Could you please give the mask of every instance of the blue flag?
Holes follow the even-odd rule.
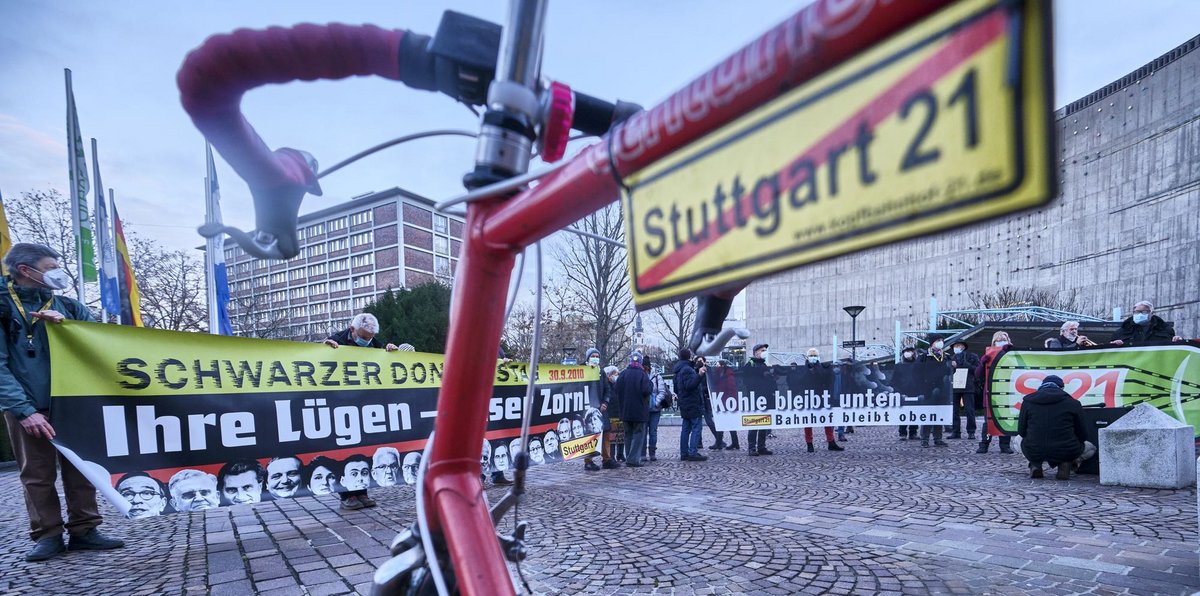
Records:
[[[230,298],[222,237],[208,238],[206,249],[209,256],[209,317],[210,333],[218,333],[222,335],[233,335],[228,312]],[[219,188],[211,146],[206,146],[207,170],[206,223],[222,223]]]

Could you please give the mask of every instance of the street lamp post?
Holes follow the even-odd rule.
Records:
[[[847,306],[842,309],[852,317],[852,332],[851,347],[852,353],[851,360],[856,362],[856,350],[857,346],[856,329],[856,322],[857,316],[867,307],[863,306]]]
[[[578,363],[574,356],[575,348],[574,346],[565,346],[563,350],[564,357],[562,361],[562,365],[573,365]]]

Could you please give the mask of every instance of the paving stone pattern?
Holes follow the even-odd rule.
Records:
[[[974,454],[975,442],[951,441],[951,447],[922,449],[917,442],[898,442],[891,428],[860,428],[845,444],[847,451],[806,453],[799,431],[782,431],[772,443],[774,456],[751,458],[743,452],[713,451],[709,462],[678,462],[678,427],[660,429],[660,461],[640,469],[625,468],[586,473],[575,463],[534,469],[529,496],[519,511],[531,524],[531,555],[521,568],[537,594],[1190,594],[1200,589],[1195,489],[1158,490],[1100,486],[1096,476],[1077,476],[1068,482],[1028,479],[1021,455]],[[0,472],[0,531],[9,538],[0,552],[0,594],[116,594],[366,594],[374,567],[388,558],[387,543],[413,516],[413,491],[407,487],[372,490],[378,509],[338,512],[336,499],[304,498],[137,521],[118,519],[107,506],[105,530],[128,541],[119,551],[71,553],[39,565],[25,562],[27,521],[16,471]],[[503,494],[503,488],[487,488],[493,502]]]

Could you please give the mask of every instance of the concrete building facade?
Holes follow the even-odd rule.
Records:
[[[1200,35],[1136,71],[1055,112],[1060,193],[1048,206],[928,237],[897,243],[807,266],[753,283],[747,290],[746,320],[754,342],[767,342],[783,351],[799,351],[809,346],[828,347],[831,337],[850,338],[851,321],[841,307],[854,304],[868,306],[858,319],[858,338],[873,343],[891,343],[897,319],[905,329],[928,329],[932,297],[936,297],[939,310],[974,308],[980,297],[1006,288],[1051,291],[1063,297],[1073,292],[1092,314],[1110,314],[1119,307],[1127,316],[1136,300],[1150,300],[1162,318],[1175,322],[1177,332],[1190,338],[1200,334]]]
[[[463,230],[463,219],[434,212],[432,201],[397,188],[361,196],[299,218],[301,253],[288,261],[256,259],[244,253],[232,240],[226,240],[225,253],[231,295],[230,316],[235,335],[307,341],[317,340],[345,327],[352,316],[390,289],[409,287],[433,281],[451,283],[457,266]]]

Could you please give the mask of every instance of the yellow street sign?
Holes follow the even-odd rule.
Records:
[[[715,287],[739,285],[758,277],[831,257],[947,229],[1046,203],[1053,196],[1050,17],[1048,1],[962,0],[625,180],[630,192],[624,203],[633,294],[639,307],[644,308],[694,295]]]

